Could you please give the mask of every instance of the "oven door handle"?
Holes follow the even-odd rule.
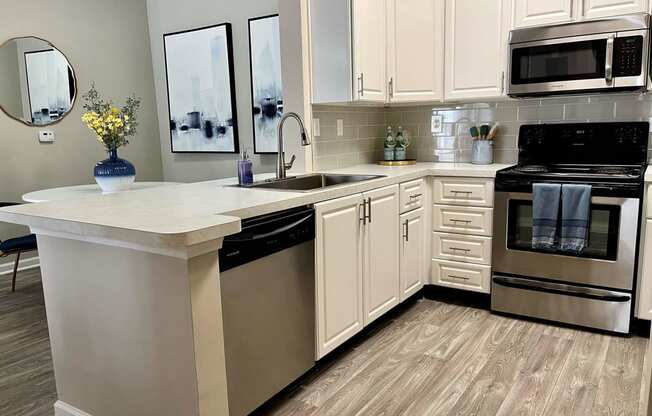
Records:
[[[631,296],[616,292],[600,289],[573,286],[569,285],[530,280],[510,277],[496,276],[492,278],[494,283],[502,286],[527,290],[533,290],[537,291],[591,299],[612,302],[626,302],[631,301]]]

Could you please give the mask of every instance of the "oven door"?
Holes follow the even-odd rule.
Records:
[[[494,236],[492,260],[494,272],[512,275],[541,278],[565,282],[626,290],[633,290],[639,206],[639,198],[592,197],[591,214],[588,243],[583,253],[576,255],[570,253],[541,251],[532,248],[532,194],[526,193],[496,192],[494,214]]]
[[[645,87],[647,81],[648,31],[643,30],[615,33],[603,33],[595,35],[575,36],[568,38],[553,39],[520,43],[510,45],[509,76],[508,94],[516,96],[523,95],[531,95],[617,88],[637,89]]]

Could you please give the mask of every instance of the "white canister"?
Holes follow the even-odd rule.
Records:
[[[494,160],[494,151],[493,153],[494,144],[493,140],[474,140],[472,147],[472,163],[475,164],[485,165],[492,164]]]

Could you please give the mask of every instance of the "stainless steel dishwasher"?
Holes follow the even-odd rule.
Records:
[[[229,407],[231,416],[247,415],[312,367],[315,361],[315,297],[314,256],[315,216],[313,207],[303,207],[244,220],[241,233],[225,238],[219,257]]]

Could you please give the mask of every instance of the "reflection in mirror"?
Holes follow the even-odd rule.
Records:
[[[74,72],[66,57],[49,42],[35,37],[22,37],[11,39],[0,46],[0,108],[11,117],[27,124],[41,126],[55,123],[64,117],[73,107],[76,94],[76,84]]]

